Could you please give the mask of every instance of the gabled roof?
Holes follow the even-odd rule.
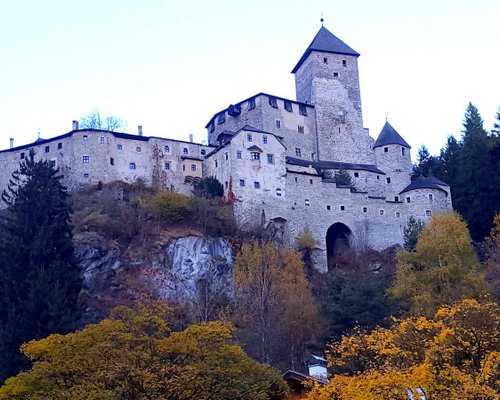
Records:
[[[448,184],[442,181],[437,178],[432,176],[426,177],[419,177],[399,193],[402,193],[417,189],[432,189],[441,190],[447,192],[444,188],[449,186]]]
[[[316,169],[326,169],[339,170],[343,169],[348,170],[363,170],[380,174],[385,176],[385,173],[377,168],[375,165],[369,164],[360,164],[340,162],[323,160],[317,161],[305,160],[286,156],[286,162],[287,164],[307,167],[310,166]]]
[[[324,52],[326,53],[339,54],[352,55],[358,57],[360,54],[354,50],[341,40],[334,35],[328,30],[322,26],[316,35],[311,43],[302,56],[297,64],[292,71],[292,74],[296,72],[312,51]]]
[[[379,135],[373,147],[374,148],[383,146],[391,144],[395,144],[403,146],[408,148],[412,148],[390,124],[386,120],[386,122]]]

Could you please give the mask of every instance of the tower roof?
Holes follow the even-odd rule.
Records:
[[[336,54],[352,55],[357,57],[361,54],[358,53],[324,27],[322,26],[307,49],[306,50],[292,71],[292,74],[296,72],[312,51],[322,52]]]
[[[386,120],[386,122],[375,143],[373,146],[373,148],[382,146],[390,144],[395,144],[403,146],[408,148],[412,148],[390,124]]]

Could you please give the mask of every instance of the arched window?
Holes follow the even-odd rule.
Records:
[[[164,147],[164,151],[165,153],[169,153],[170,151],[170,149],[168,145],[165,145]]]
[[[188,149],[187,148],[183,148],[183,154],[187,155],[188,153]]]

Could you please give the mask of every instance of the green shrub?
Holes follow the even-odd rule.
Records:
[[[189,197],[178,193],[167,191],[159,191],[153,198],[150,204],[151,209],[158,214],[161,219],[170,222],[178,222],[190,216],[193,208],[192,201]]]

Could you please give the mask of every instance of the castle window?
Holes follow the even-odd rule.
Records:
[[[341,205],[340,208],[341,211],[345,211],[345,206],[343,205]]]
[[[99,139],[100,144],[104,144],[105,142],[105,137],[103,136],[102,135]]]
[[[260,160],[260,153],[258,152],[251,152],[251,160]]]
[[[216,160],[214,161],[215,167],[216,169],[218,166],[218,160]]]
[[[255,98],[252,98],[248,100],[248,110],[256,109],[255,108],[256,104],[255,103]]]
[[[132,170],[136,170],[136,164],[132,162],[130,163],[129,164],[129,169]]]
[[[333,76],[336,77],[338,77],[340,75],[336,72],[334,72]]]
[[[214,122],[213,124],[212,122],[209,126],[209,131],[210,133],[214,132],[215,128]]]
[[[281,121],[277,119],[276,121],[275,119],[275,124],[276,128],[280,129],[281,127]]]
[[[183,148],[183,154],[186,155],[189,153],[188,148]]]
[[[272,154],[267,154],[267,160],[268,164],[274,164],[274,155]]]
[[[45,153],[48,153],[50,150],[50,146],[45,146]]]
[[[381,179],[380,178],[379,174],[378,176],[377,174],[377,180]]]
[[[296,176],[295,178],[295,182],[297,183],[298,182],[298,178]]]
[[[201,149],[200,152],[200,154],[204,156],[205,154],[206,156],[206,150],[205,149]]]
[[[387,153],[389,149],[387,148],[389,147],[384,147],[384,152],[386,152]]]
[[[117,150],[122,150],[123,148],[122,144],[117,144]]]
[[[58,142],[58,147],[57,147],[59,150],[63,148],[63,144],[61,141],[59,144]]]
[[[395,215],[398,219],[400,216],[400,212],[396,212]]]
[[[217,124],[221,124],[225,122],[225,112],[223,112],[218,115]]]
[[[327,210],[330,210],[332,208],[330,207],[332,206],[328,205],[326,206]]]
[[[432,203],[433,199],[433,194],[428,194],[429,201],[431,201]]]
[[[140,153],[142,150],[140,146],[137,146],[136,148],[136,152]]]
[[[114,158],[111,157],[110,160],[110,165],[114,166]]]
[[[88,141],[88,135],[83,135],[83,141]]]
[[[276,195],[281,197],[282,195],[282,190],[281,188],[277,188],[276,191]]]
[[[170,149],[168,145],[165,145],[164,148],[164,152],[166,153],[170,153]]]
[[[313,180],[311,179],[309,179],[310,184],[313,184]]]
[[[363,207],[363,212],[366,213],[367,211],[367,207]]]
[[[20,159],[24,159],[25,158],[25,154],[26,153],[22,152],[20,154]]]
[[[289,112],[293,112],[292,103],[291,101],[287,100],[284,101],[284,106],[285,110]]]
[[[227,161],[229,157],[228,156],[228,152],[225,152],[225,160]]]
[[[185,165],[182,165],[182,170],[185,171],[186,167]]]
[[[327,64],[328,62],[328,60],[325,56],[323,59],[324,64]]]
[[[432,214],[431,210],[426,210],[426,217],[431,217],[432,215]]]
[[[165,162],[164,164],[164,168],[166,171],[170,171],[171,167],[170,162]]]
[[[303,135],[304,131],[304,126],[300,125],[298,125],[298,133],[302,133]]]
[[[297,157],[301,157],[301,149],[299,148],[295,148],[295,153]]]
[[[86,180],[87,179],[89,178],[89,174],[88,173],[84,173],[83,176]]]
[[[347,60],[342,60],[342,66],[345,67],[347,66]]]
[[[196,171],[197,169],[196,165],[195,164],[191,164],[191,171]]]
[[[237,159],[242,159],[242,151],[237,151]]]
[[[228,181],[225,181],[225,187],[227,190],[228,186]]]
[[[354,172],[354,177],[357,178],[359,177],[359,173],[358,172]]]
[[[299,104],[299,113],[302,115],[306,116],[308,115],[306,106],[302,104]]]
[[[384,211],[382,208],[380,211],[379,209],[379,213],[382,217],[384,215]]]
[[[390,184],[391,183],[391,179],[392,178],[388,177],[386,179],[387,184]]]
[[[265,134],[262,138],[262,140],[263,144],[267,144],[268,142],[268,138]]]
[[[270,96],[269,99],[269,105],[274,108],[278,108],[277,99],[274,97]]]
[[[247,134],[247,140],[248,142],[252,142],[253,140],[252,134]]]
[[[82,159],[82,163],[87,164],[90,162],[90,157],[88,155],[84,155]]]
[[[411,202],[411,198],[410,197],[406,197],[406,203],[410,203]]]
[[[405,149],[403,146],[401,149],[402,153],[402,156],[405,156]]]
[[[305,206],[310,206],[310,200],[309,199],[305,199]]]
[[[254,183],[254,188],[256,189],[260,189],[260,182],[256,181]]]
[[[316,153],[312,152],[314,153],[311,153],[311,159],[314,160],[315,160],[316,156]]]
[[[240,187],[245,187],[245,181],[244,179],[240,179],[239,182]]]
[[[399,202],[399,196],[395,196],[394,200],[395,202]]]

